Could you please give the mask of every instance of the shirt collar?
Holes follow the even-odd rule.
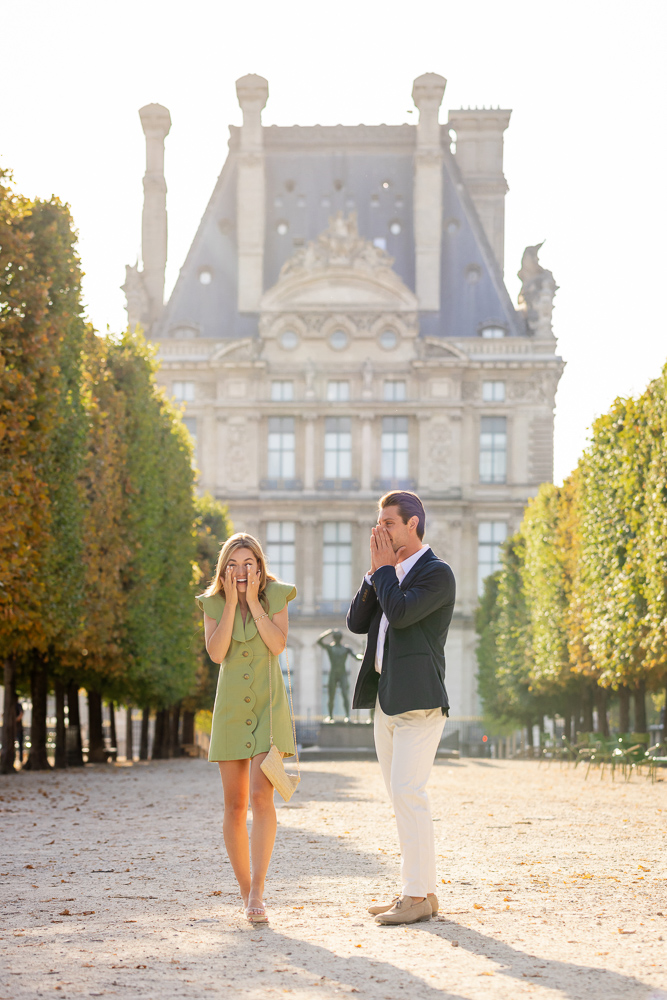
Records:
[[[422,544],[422,548],[406,559],[396,564],[396,569],[400,566],[403,573],[405,576],[410,571],[417,562],[425,553],[430,547],[428,544]]]

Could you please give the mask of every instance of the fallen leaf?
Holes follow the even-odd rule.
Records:
[[[31,864],[24,865],[25,869],[32,869],[35,867]]]
[[[618,933],[623,934],[632,934],[636,933],[636,930],[626,930],[619,928],[618,929]]]
[[[479,909],[484,909],[484,907],[482,904],[474,903],[473,905],[475,909],[481,910]]]
[[[59,916],[69,916],[71,912],[67,908],[62,911],[59,911]]]

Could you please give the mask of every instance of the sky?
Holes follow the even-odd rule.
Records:
[[[510,188],[506,201],[505,279],[514,302],[520,288],[516,276],[524,247],[545,240],[540,262],[552,271],[558,284],[553,325],[566,367],[556,398],[555,478],[558,483],[574,468],[594,419],[618,397],[640,393],[667,360],[666,310],[657,300],[667,272],[665,174],[665,124],[667,5],[663,0],[560,0],[556,2],[513,0],[402,0],[338,0],[332,4],[300,0],[188,0],[115,0],[110,4],[77,0],[1,0],[3,98],[0,104],[0,165],[13,170],[16,189],[30,197],[57,195],[70,205],[79,233],[87,314],[99,330],[124,328],[124,267],[139,258],[145,146],[137,109],[153,101],[169,107],[173,125],[166,142],[169,230],[167,295],[173,286],[225,158],[229,124],[241,124],[234,80],[252,71],[269,80],[269,100],[262,119],[266,125],[415,123],[417,114],[410,96],[414,77],[435,71],[448,79],[440,117],[445,122],[448,108],[494,106],[513,109],[505,140],[505,172]]]

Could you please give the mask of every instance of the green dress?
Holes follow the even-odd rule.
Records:
[[[239,605],[237,605],[229,649],[220,669],[212,721],[209,762],[248,759],[270,750],[269,679],[269,652],[249,611],[244,625]],[[295,751],[288,701],[278,657],[271,653],[271,679],[273,702],[273,742],[286,757],[293,756]],[[290,584],[268,581],[265,592],[271,618],[296,596],[296,588]],[[219,593],[208,597],[201,594],[197,599],[198,606],[209,616],[220,622],[225,604],[225,596]]]

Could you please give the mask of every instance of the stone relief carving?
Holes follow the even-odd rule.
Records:
[[[524,311],[528,328],[533,335],[546,338],[553,336],[552,317],[555,293],[558,289],[552,273],[539,264],[538,254],[543,243],[525,248],[518,276],[523,284],[518,297],[519,310]]]
[[[248,481],[250,473],[250,467],[247,442],[247,426],[244,420],[228,420],[226,427],[226,452],[227,458],[226,481],[233,486],[241,486]]]
[[[444,486],[448,483],[451,462],[452,444],[452,438],[451,429],[448,421],[437,420],[432,422],[428,429],[427,440],[428,453],[427,458],[427,477],[433,486]]]
[[[507,385],[507,396],[510,401],[515,401],[519,400],[544,404],[552,404],[559,377],[558,375],[551,376],[547,374],[538,379],[509,381]]]
[[[281,278],[302,273],[339,267],[352,268],[368,272],[381,270],[390,271],[394,259],[384,251],[359,236],[356,212],[351,212],[347,217],[340,211],[334,216],[329,218],[329,227],[316,240],[297,250],[284,264],[280,273]]]

